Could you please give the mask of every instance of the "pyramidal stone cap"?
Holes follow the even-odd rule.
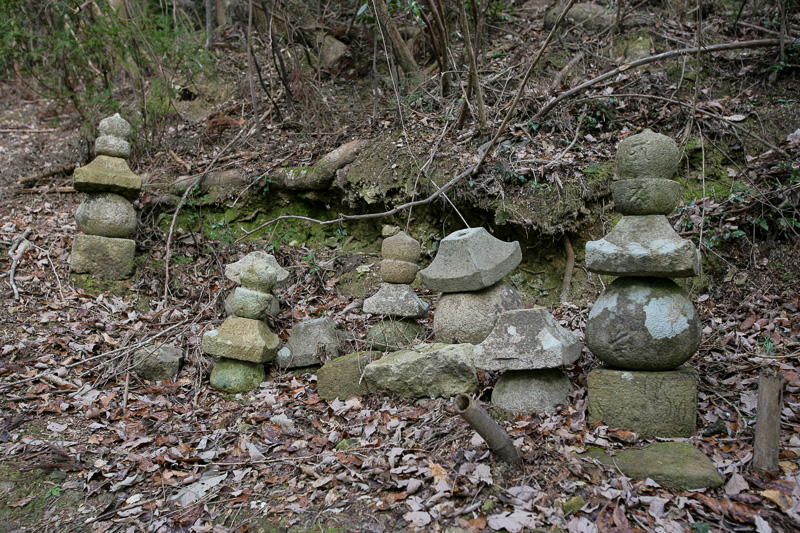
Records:
[[[288,281],[289,272],[282,268],[272,254],[262,251],[255,251],[248,254],[237,262],[226,265],[225,276],[231,280],[248,288],[265,292],[270,290],[274,287],[281,287]],[[259,271],[264,274],[259,276]]]
[[[676,142],[670,137],[646,129],[641,133],[628,137],[619,143],[617,151],[617,174],[620,179],[647,178],[655,178],[668,179],[672,178],[678,169],[679,159],[679,152]]]
[[[77,191],[85,193],[95,193],[108,192],[118,194],[129,199],[137,199],[142,187],[142,179],[131,171],[125,159],[100,155],[87,165],[76,169],[73,176],[73,186]]]
[[[429,267],[420,271],[420,277],[424,286],[430,290],[443,293],[477,291],[495,284],[518,265],[522,260],[521,248],[518,242],[504,242],[492,236],[482,227],[456,231],[442,240],[436,257]]]

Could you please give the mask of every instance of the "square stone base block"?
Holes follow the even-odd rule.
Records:
[[[608,426],[634,432],[646,437],[660,437],[671,438],[692,436],[695,432],[697,387],[695,370],[690,367],[682,366],[672,371],[651,372],[620,370],[601,367],[589,372],[587,387],[588,404],[587,423],[591,425],[598,422]]]
[[[89,274],[103,279],[114,280],[128,279],[134,273],[135,241],[130,239],[112,238],[93,235],[78,234],[74,236],[71,260],[71,269],[74,274]]]

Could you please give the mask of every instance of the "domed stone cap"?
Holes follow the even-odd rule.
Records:
[[[137,224],[136,212],[130,202],[121,196],[110,193],[101,193],[99,194],[89,194],[77,209],[76,220],[78,229],[88,235],[96,235],[115,238],[127,238],[135,232]]]
[[[431,265],[419,272],[424,286],[430,290],[443,293],[477,291],[494,285],[519,264],[522,258],[519,242],[504,242],[491,235],[482,227],[456,231],[443,239],[440,243],[438,253]]]
[[[700,321],[692,303],[677,284],[669,279],[620,277],[612,282],[594,304],[588,319],[585,332],[586,345],[598,359],[613,367],[628,370],[659,371],[675,369],[694,355],[700,344],[702,334]]]
[[[414,263],[418,262],[421,249],[420,243],[402,231],[394,235],[385,239],[382,244],[381,252],[383,259],[402,261]]]
[[[103,119],[99,124],[99,131],[101,135],[106,135],[115,137],[127,141],[131,135],[132,129],[129,123],[119,115],[119,112],[114,115]]]
[[[655,133],[646,128],[642,133],[631,136],[619,143],[617,151],[617,174],[620,179],[645,178],[652,178],[671,179],[678,169],[679,153],[677,145],[673,139],[664,135]]]

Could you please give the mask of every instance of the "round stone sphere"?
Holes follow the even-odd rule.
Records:
[[[636,178],[616,181],[612,186],[612,191],[616,209],[624,215],[669,215],[679,204],[682,186],[679,182],[669,179]]]
[[[669,279],[641,277],[620,277],[612,282],[594,304],[588,319],[585,332],[586,345],[598,359],[611,366],[619,369],[649,371],[673,370],[692,357],[699,347],[702,333],[700,320],[691,302],[676,283]]]
[[[403,261],[413,263],[418,263],[421,248],[420,243],[402,231],[401,231],[391,237],[385,239],[382,244],[381,251],[383,259]]]
[[[631,136],[620,142],[617,149],[617,174],[620,179],[649,178],[671,179],[677,171],[679,162],[679,151],[676,142],[671,138],[645,129],[642,133]]]
[[[380,276],[383,281],[388,283],[405,284],[412,284],[416,276],[419,268],[417,264],[405,261],[385,259],[380,263]]]
[[[97,194],[88,194],[76,211],[77,228],[87,235],[95,235],[116,238],[127,238],[135,232],[137,224],[137,215],[131,203],[121,196],[111,193],[101,193]]]
[[[114,115],[106,118],[100,121],[99,126],[99,131],[101,135],[109,135],[124,140],[128,140],[132,130],[130,124],[117,113]]]
[[[95,154],[98,156],[104,155],[105,156],[127,159],[130,155],[131,151],[130,144],[126,141],[117,137],[109,135],[101,135],[96,139],[95,146]]]
[[[514,289],[504,282],[499,282],[489,287],[475,292],[445,293],[440,297],[434,315],[433,329],[436,342],[454,344],[465,343],[478,344],[487,338],[502,312],[512,310],[524,308],[523,301]]]

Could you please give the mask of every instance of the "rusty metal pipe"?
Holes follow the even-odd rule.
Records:
[[[518,467],[522,465],[522,459],[506,432],[502,429],[486,411],[467,394],[460,394],[454,398],[453,405],[455,410],[484,440],[495,455],[505,462]]]

